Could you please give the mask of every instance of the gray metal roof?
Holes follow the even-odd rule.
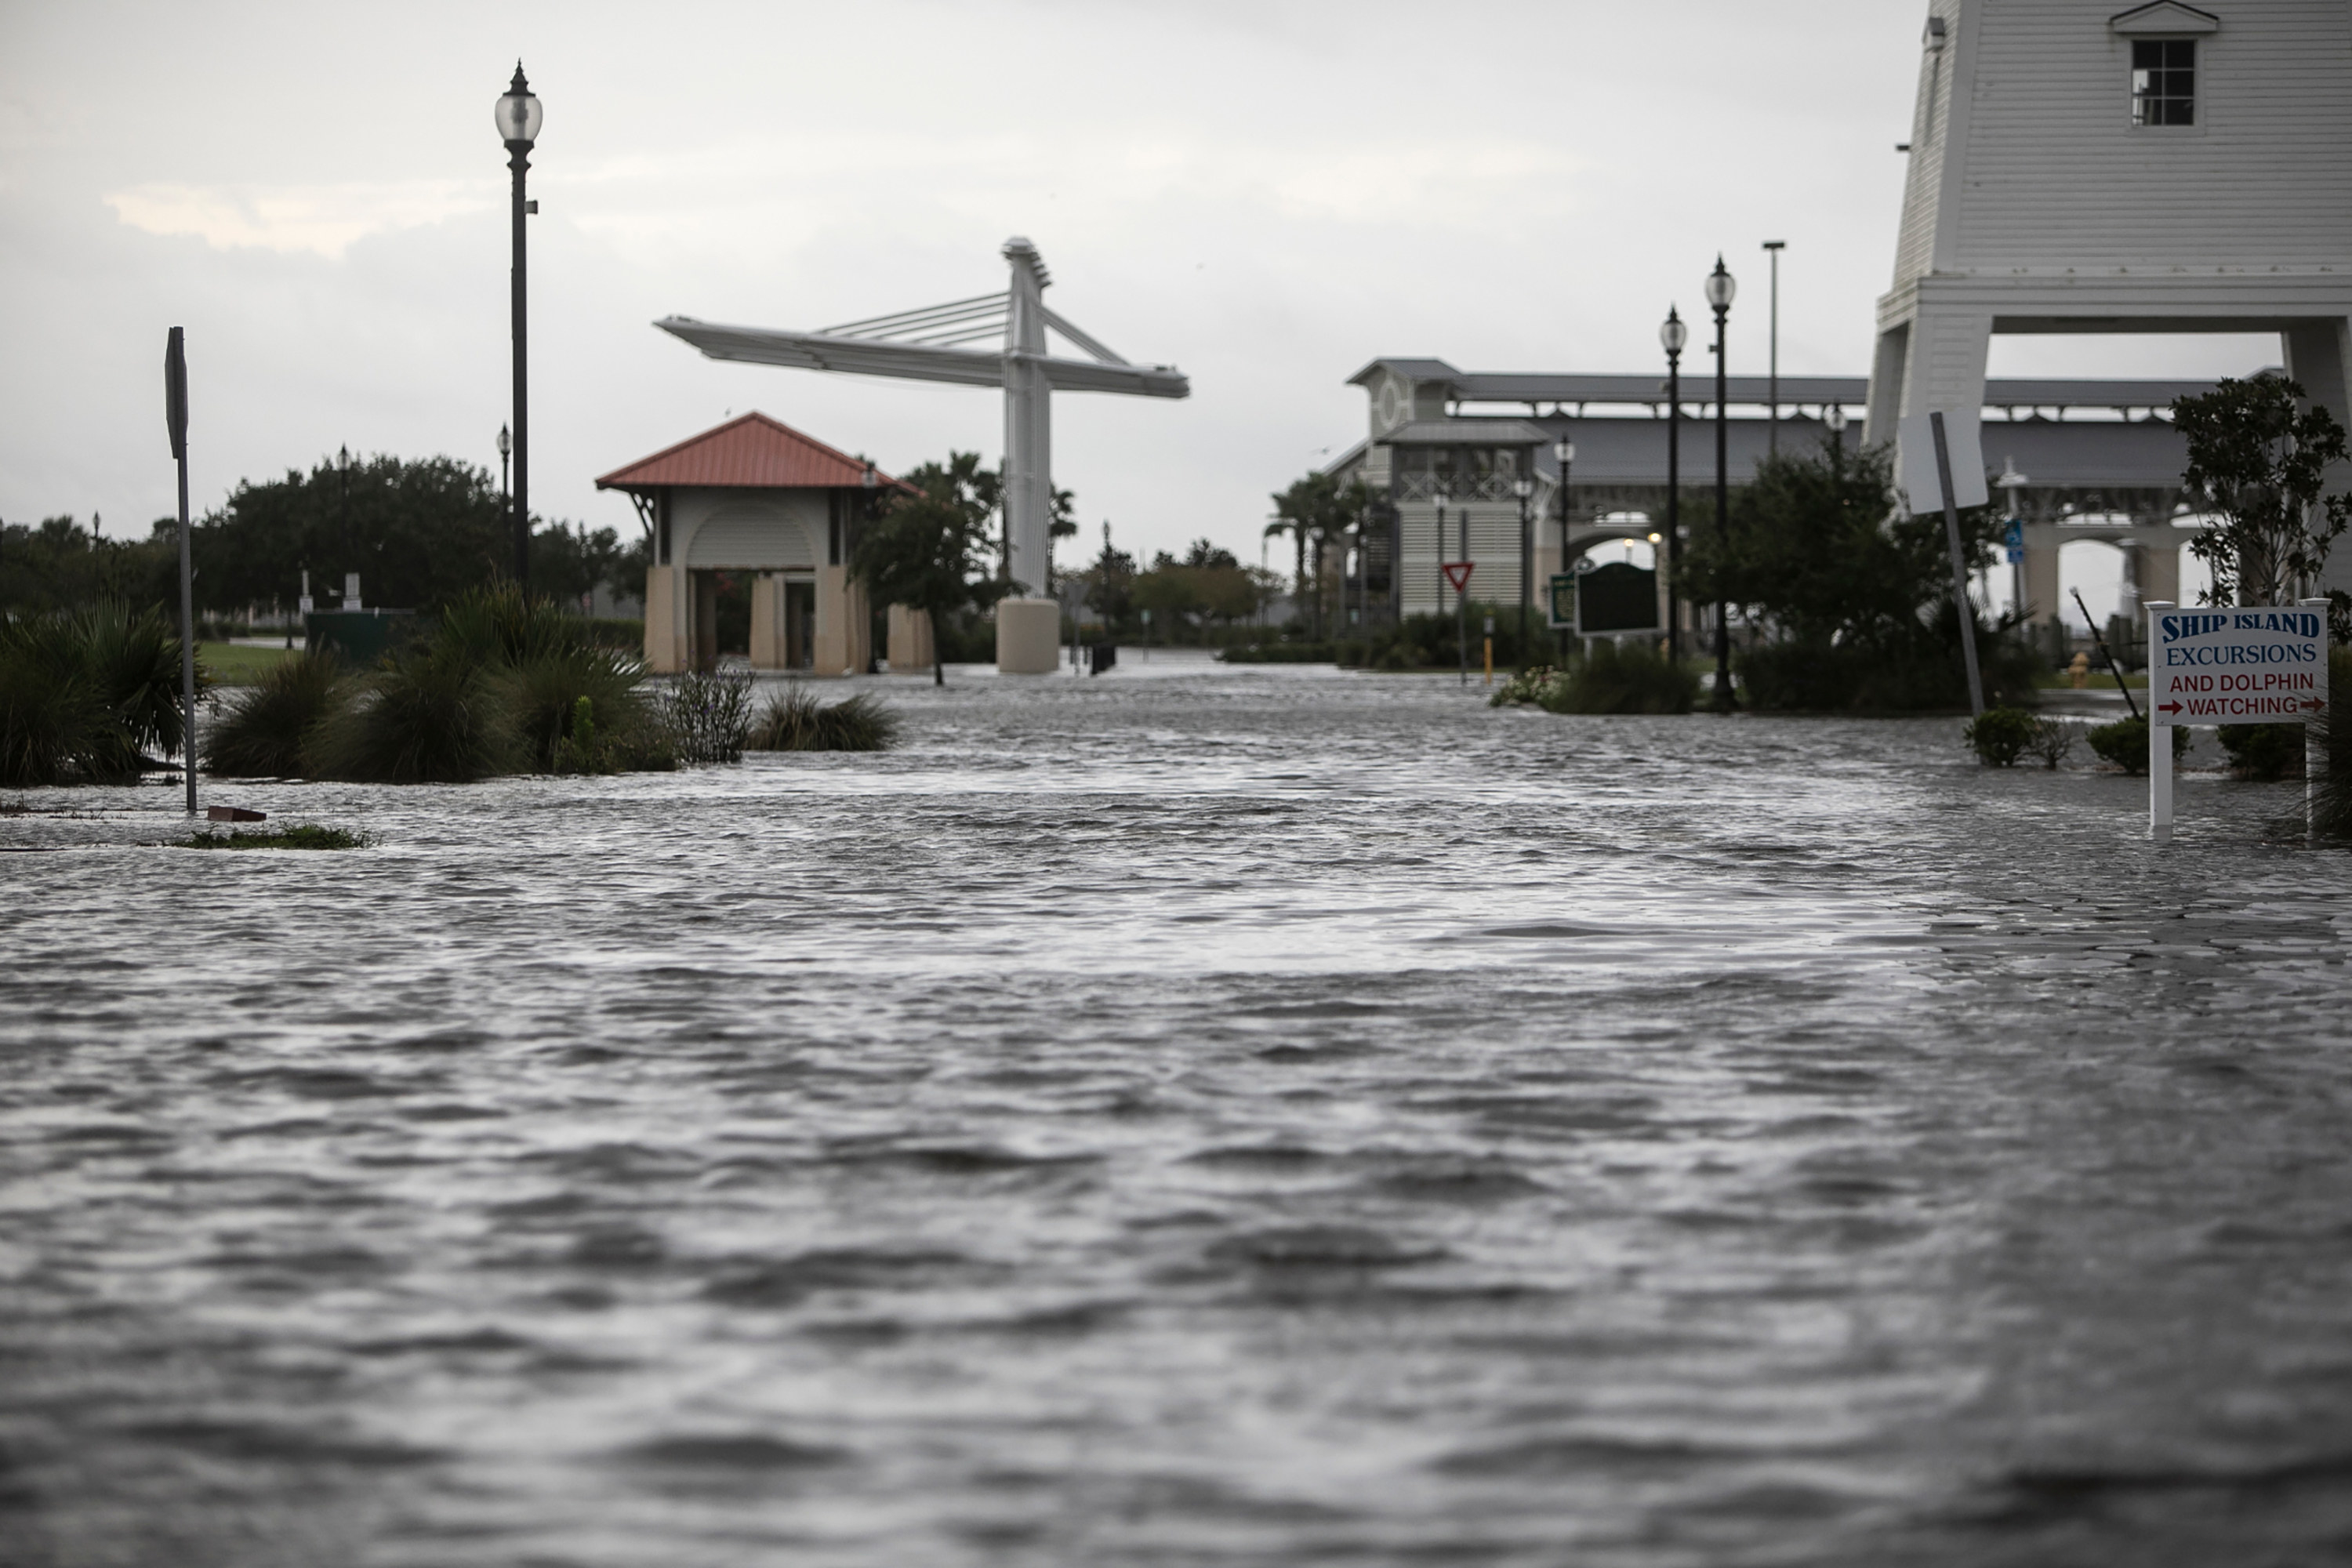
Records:
[[[1660,404],[1664,400],[1664,374],[1515,373],[1464,373],[1439,359],[1398,357],[1376,360],[1349,379],[1349,384],[1365,384],[1380,368],[1391,368],[1419,383],[1444,384],[1458,400],[1473,403]],[[2147,408],[2166,406],[2177,397],[2210,391],[2216,384],[2210,380],[2050,378],[1996,378],[1987,381],[1985,405],[2008,408]],[[1781,404],[1862,406],[1868,394],[1866,377],[1785,374],[1778,380]],[[1702,356],[1699,363],[1685,363],[1681,389],[1686,405],[1712,402],[1715,381]],[[1727,378],[1726,392],[1734,404],[1761,405],[1771,392],[1768,376],[1735,374]]]
[[[1526,420],[1471,418],[1412,421],[1374,438],[1379,444],[1406,446],[1524,447],[1547,443],[1554,437],[1544,426]]]
[[[2037,489],[2048,487],[2094,493],[2105,489],[2178,489],[2186,461],[2185,442],[2173,426],[2161,420],[2053,419],[1987,420],[1981,426],[1982,451],[1989,469],[1997,470],[2010,459]],[[1667,420],[1641,415],[1546,416],[1535,421],[1457,420],[1419,422],[1407,430],[1445,430],[1416,444],[1534,446],[1537,472],[1557,478],[1551,445],[1563,437],[1574,441],[1577,451],[1572,478],[1576,486],[1662,486],[1665,479]],[[1728,420],[1726,428],[1729,479],[1745,483],[1766,451],[1771,426],[1759,418]],[[1682,425],[1681,482],[1696,490],[1714,483],[1712,420],[1686,416]],[[1780,451],[1794,455],[1816,450],[1828,431],[1816,418],[1785,415],[1778,426]],[[1327,471],[1344,473],[1360,461],[1363,448],[1356,448],[1329,463]],[[1858,419],[1845,429],[1842,441],[1849,454],[1860,447],[1861,428]],[[1505,441],[1466,433],[1498,426],[1515,432]]]

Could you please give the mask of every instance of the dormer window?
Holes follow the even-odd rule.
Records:
[[[2136,126],[2185,126],[2195,124],[2196,41],[2192,39],[2141,39],[2132,40],[2131,123]]]

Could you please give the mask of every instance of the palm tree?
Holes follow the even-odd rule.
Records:
[[[1296,550],[1296,565],[1293,582],[1293,605],[1303,621],[1305,617],[1306,548],[1312,525],[1305,520],[1278,516],[1265,526],[1263,536],[1273,539],[1287,531],[1293,538]]]

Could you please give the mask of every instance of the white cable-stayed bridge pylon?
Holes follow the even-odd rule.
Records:
[[[1041,295],[1052,280],[1034,245],[1016,236],[1001,247],[1010,268],[1009,288],[1001,292],[807,331],[714,324],[682,316],[665,317],[655,325],[697,347],[709,358],[851,374],[1002,387],[1004,393],[1004,508],[1011,551],[1007,575],[1030,600],[1008,602],[998,613],[999,665],[1008,670],[1056,668],[1059,608],[1042,597],[1048,576],[1051,506],[1051,393],[1060,389],[1172,398],[1189,396],[1189,380],[1172,366],[1134,364],[1046,307]],[[1090,357],[1057,357],[1049,351],[1049,330]]]

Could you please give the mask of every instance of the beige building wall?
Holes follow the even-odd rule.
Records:
[[[924,672],[931,669],[937,656],[931,619],[929,612],[894,604],[887,608],[886,657],[892,673]]]

